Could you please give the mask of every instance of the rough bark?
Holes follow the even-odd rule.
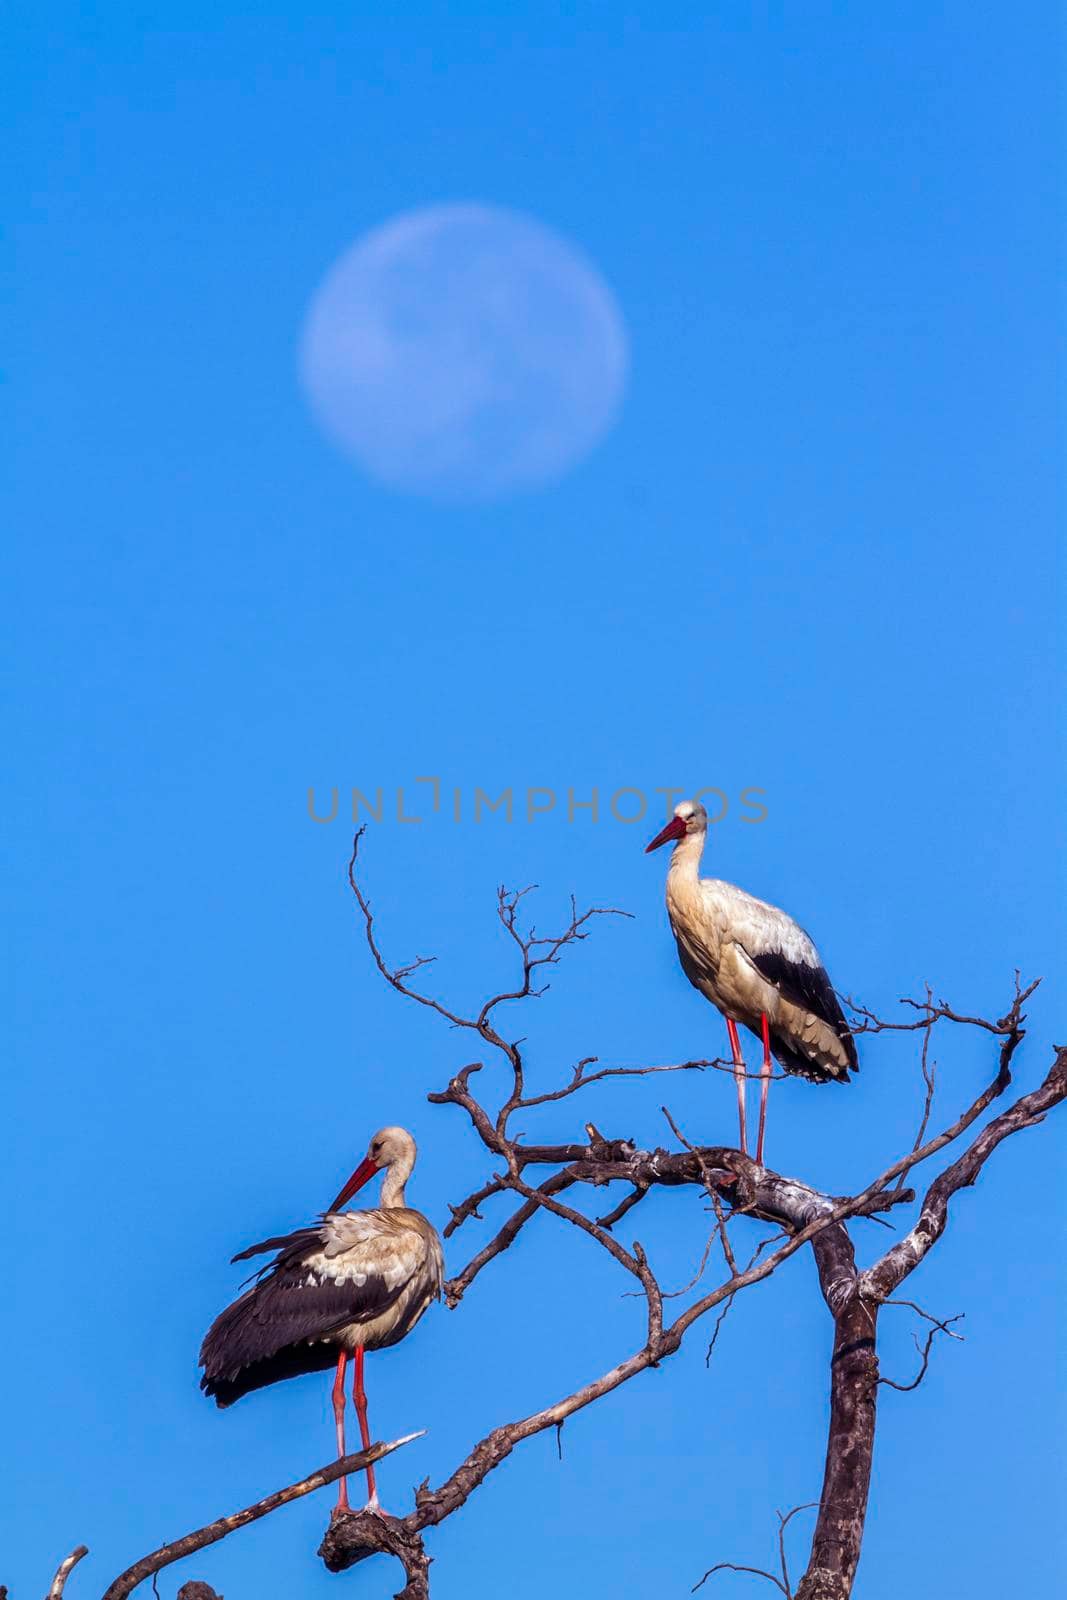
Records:
[[[952,1165],[934,1180],[924,1198],[916,1226],[863,1274],[856,1274],[853,1249],[843,1227],[825,1230],[812,1241],[825,1299],[836,1321],[831,1372],[830,1422],[820,1508],[807,1569],[796,1592],[795,1600],[850,1600],[862,1543],[872,1470],[879,1374],[876,1342],[879,1307],[920,1262],[945,1231],[951,1196],[975,1182],[989,1156],[1007,1136],[1040,1123],[1048,1111],[1067,1097],[1067,1049],[1059,1048],[1045,1081],[990,1122]]]
[[[878,1384],[878,1363],[875,1343],[876,1321],[874,1309],[853,1297],[835,1322],[834,1343],[831,1369],[830,1424],[820,1506],[808,1566],[796,1593],[796,1600],[849,1600],[860,1555],[871,1479]]]

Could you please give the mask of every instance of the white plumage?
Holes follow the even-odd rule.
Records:
[[[666,887],[667,908],[682,967],[690,981],[722,1012],[727,1021],[737,1080],[742,1149],[745,1145],[744,1068],[736,1026],[745,1025],[762,1040],[764,1050],[757,1160],[761,1160],[772,1052],[786,1070],[817,1082],[846,1079],[858,1066],[855,1043],[823,963],[810,936],[783,911],[720,879],[701,879],[699,871],[707,830],[707,814],[699,802],[685,801],[675,808],[671,823],[648,845],[648,851],[674,840]]]

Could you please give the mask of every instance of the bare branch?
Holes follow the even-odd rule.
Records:
[[[713,1330],[705,1354],[705,1367],[709,1365],[724,1322],[734,1303],[734,1299],[732,1295],[725,1300],[713,1326]]]
[[[226,1537],[231,1533],[287,1504],[345,1476],[356,1473],[422,1435],[419,1431],[389,1443],[377,1443],[362,1451],[348,1455],[322,1468],[299,1482],[275,1492],[239,1512],[217,1519],[209,1524],[163,1546],[136,1562],[113,1581],[105,1592],[103,1600],[123,1600],[141,1583],[167,1566]],[[86,1552],[82,1548],[67,1560],[72,1563]],[[56,1590],[54,1583],[52,1593],[60,1594],[63,1589]]]
[[[926,1090],[920,1122],[913,1146],[913,1152],[920,1149],[929,1123],[936,1083],[936,1062],[930,1063],[929,1054],[932,1032],[936,1020],[928,1015],[923,1028],[923,1040],[920,1061],[920,1067]],[[904,1187],[909,1169],[905,1168],[899,1177],[898,1188]],[[932,992],[927,985],[927,997],[928,1003],[932,998]]]
[[[67,1579],[75,1566],[89,1553],[87,1545],[79,1545],[61,1562],[55,1574],[48,1592],[47,1600],[61,1600]]]
[[[804,1510],[813,1509],[818,1506],[818,1502],[810,1502],[794,1507],[784,1515],[780,1512],[776,1512],[779,1522],[778,1539],[780,1563],[783,1584],[788,1600],[792,1600],[792,1590],[789,1577],[785,1544],[785,1535],[787,1527],[794,1517]]]
[[[635,1186],[629,1195],[621,1201],[608,1213],[602,1217],[596,1219],[598,1226],[608,1230],[644,1198],[648,1191],[647,1186]]]
[[[438,1014],[453,1027],[474,1031],[489,1045],[503,1054],[512,1069],[512,1089],[493,1120],[474,1099],[467,1086],[467,1075],[477,1067],[469,1067],[441,1094],[428,1097],[435,1102],[451,1101],[466,1108],[486,1146],[498,1154],[503,1151],[509,1117],[524,1104],[524,1064],[519,1041],[504,1039],[491,1021],[498,1006],[544,994],[547,984],[536,988],[533,978],[540,969],[559,963],[563,949],[588,938],[588,926],[596,917],[631,915],[616,908],[593,907],[579,914],[572,896],[570,921],[561,934],[539,938],[532,928],[524,935],[517,925],[518,907],[533,886],[519,891],[498,890],[497,911],[501,924],[521,954],[521,983],[486,998],[475,1017],[463,1017],[442,1002],[413,988],[406,979],[435,958],[422,957],[394,969],[387,964],[378,945],[371,906],[359,883],[356,872],[359,843],[365,827],[355,833],[348,868],[348,882],[362,914],[366,939],[378,971],[397,992]],[[582,1086],[580,1067],[567,1093]],[[629,1069],[604,1069],[604,1076],[624,1075]],[[530,1104],[543,1103],[538,1096]]]
[[[494,1237],[472,1259],[456,1277],[446,1280],[443,1287],[446,1303],[451,1310],[455,1308],[480,1271],[493,1259],[507,1249],[522,1228],[540,1209],[538,1200],[528,1199],[512,1215]],[[566,1172],[552,1174],[540,1187],[540,1192],[547,1194],[557,1193],[570,1186],[576,1180]],[[501,1189],[511,1187],[505,1180],[501,1180]]]
[[[596,1240],[626,1270],[636,1276],[640,1276],[637,1260],[611,1234],[580,1212],[556,1200],[544,1185],[534,1189],[525,1184],[521,1178],[509,1179],[508,1187],[513,1188],[528,1201],[544,1207]]]
[[[355,871],[359,842],[366,829],[365,825],[354,834],[348,869],[348,880],[363,915],[366,939],[374,961],[380,973],[391,986],[407,998],[432,1009],[456,1027],[474,1028],[476,1024],[451,1012],[439,1002],[411,988],[405,981],[411,974],[435,958],[421,957],[398,969],[389,969],[376,942],[371,908],[358,883]]]
[[[929,987],[926,1000],[920,1001],[903,996],[898,1003],[923,1013],[918,1020],[907,1022],[892,1022],[878,1017],[867,1008],[844,996],[845,1003],[853,1013],[864,1020],[851,1027],[854,1034],[927,1029],[935,1023],[944,1020],[960,1025],[975,1027],[1002,1037],[1002,1068],[1006,1067],[1023,1036],[1025,1017],[1021,1008],[1042,983],[1042,978],[1033,979],[1024,989],[1017,969],[1013,1002],[1007,1013],[996,1021],[959,1013],[942,1001],[931,1002]]]
[[[918,1316],[934,1326],[936,1330],[947,1332],[948,1336],[960,1342],[963,1342],[963,1335],[950,1332],[949,1324],[961,1318],[963,1314],[945,1321],[934,1316],[915,1302],[910,1300],[893,1298],[884,1300],[883,1305],[910,1309]]]
[[[328,1567],[337,1571],[379,1550],[401,1559],[408,1579],[400,1600],[426,1600],[429,1590],[422,1532],[453,1514],[521,1441],[554,1427],[677,1351],[692,1325],[715,1311],[708,1358],[737,1294],[768,1277],[810,1242],[824,1299],[834,1321],[830,1427],[823,1487],[809,1564],[795,1600],[849,1600],[866,1514],[878,1384],[909,1390],[922,1380],[937,1333],[955,1337],[950,1324],[918,1311],[929,1323],[919,1375],[910,1385],[879,1379],[875,1340],[880,1307],[943,1232],[950,1196],[973,1179],[1002,1138],[1034,1123],[1067,1093],[1067,1064],[1060,1085],[1055,1066],[1043,1086],[992,1120],[925,1194],[917,1224],[866,1272],[859,1274],[846,1224],[915,1200],[905,1184],[911,1171],[963,1137],[1010,1085],[1012,1060],[1024,1035],[1024,1005],[1038,985],[1016,978],[1012,1005],[995,1021],[956,1011],[927,988],[924,999],[900,1002],[918,1015],[891,1023],[854,1004],[855,1033],[920,1032],[924,1100],[913,1145],[857,1193],[838,1198],[756,1164],[736,1148],[692,1146],[665,1111],[681,1150],[638,1150],[631,1141],[606,1139],[590,1122],[585,1143],[533,1144],[508,1132],[514,1112],[561,1102],[591,1085],[673,1071],[734,1070],[726,1060],[600,1067],[594,1055],[578,1060],[568,1082],[527,1095],[522,1040],[507,1041],[498,1033],[494,1015],[501,1005],[544,993],[543,970],[557,964],[566,947],[587,937],[592,919],[612,912],[572,910],[563,933],[545,937],[519,928],[519,913],[530,890],[498,891],[497,916],[521,960],[521,975],[512,987],[485,999],[474,1017],[461,1017],[439,1002],[411,990],[407,980],[425,961],[390,971],[378,952],[369,905],[355,880],[356,836],[349,873],[375,961],[391,985],[502,1052],[511,1070],[507,1093],[494,1109],[477,1098],[470,1082],[482,1063],[464,1066],[431,1101],[461,1107],[484,1145],[503,1167],[454,1207],[446,1233],[454,1233],[488,1199],[513,1191],[522,1202],[444,1291],[454,1307],[478,1274],[506,1249],[539,1210],[587,1234],[639,1282],[648,1309],[645,1345],[553,1405],[490,1431],[438,1488],[420,1487],[413,1512],[403,1519],[347,1518],[332,1524],[321,1551]],[[639,1242],[628,1251],[610,1231],[654,1187],[695,1186],[707,1194],[716,1219],[690,1290],[703,1275],[716,1238],[721,1242],[727,1276],[663,1324],[664,1293]],[[928,1137],[938,1075],[932,1052],[934,1028],[945,1024],[976,1028],[998,1041],[997,1068],[990,1082],[934,1136]],[[797,1508],[778,1519],[779,1577],[767,1570],[723,1561],[708,1569],[700,1583],[725,1570],[760,1576],[793,1600],[784,1537]],[[595,1219],[559,1197],[577,1183],[596,1185],[626,1183],[624,1196]],[[741,1268],[727,1226],[740,1212],[777,1226]],[[539,1185],[527,1181],[528,1168],[552,1169]]]
[[[702,1278],[708,1262],[712,1247],[718,1235],[718,1223],[709,1233],[704,1245],[700,1260],[695,1271],[688,1281],[678,1289],[664,1293],[664,1299],[670,1299],[679,1298],[693,1289]]]
[[[879,1377],[878,1382],[901,1392],[910,1392],[920,1385],[927,1372],[932,1345],[938,1333],[942,1332],[953,1338],[961,1337],[951,1331],[951,1324],[962,1319],[962,1313],[941,1322],[934,1318],[929,1319],[934,1323],[921,1346],[916,1335],[915,1341],[921,1360],[920,1368],[915,1378],[909,1383],[903,1384],[887,1378]]]
[[[1047,1111],[1067,1097],[1067,1048],[1059,1047],[1053,1065],[1043,1083],[1031,1093],[1022,1097],[987,1125],[958,1159],[933,1182],[923,1200],[918,1221],[908,1234],[861,1276],[860,1291],[866,1299],[884,1301],[922,1259],[943,1233],[947,1220],[949,1200],[962,1188],[973,1185],[986,1160],[1004,1139],[1043,1120]]]
[[[724,1174],[720,1172],[716,1175],[705,1163],[702,1152],[695,1148],[681,1132],[667,1106],[661,1106],[661,1110],[676,1137],[698,1160],[702,1184],[711,1200],[716,1219],[716,1226],[711,1236],[712,1240],[717,1236],[720,1240],[727,1268],[733,1278],[738,1275],[737,1265],[727,1231],[728,1217],[723,1208],[718,1189],[724,1187]],[[709,1359],[722,1322],[725,1316],[725,1310],[718,1320],[707,1353]],[[707,1259],[705,1250],[695,1281],[699,1280]],[[729,1186],[733,1187],[735,1181],[732,1174],[727,1174]],[[735,1208],[729,1215],[734,1215],[739,1208]]]
[[[708,1069],[725,1069],[730,1065],[720,1060],[695,1060],[672,1064],[629,1067],[613,1067],[603,1068],[593,1073],[584,1073],[581,1068],[596,1061],[597,1057],[590,1057],[576,1066],[574,1076],[569,1084],[557,1090],[518,1100],[513,1109],[523,1109],[561,1100],[594,1083],[611,1078],[643,1077],[656,1074],[697,1071]]]
[[[1050,1108],[1067,1098],[1067,1050],[1060,1049],[1044,1082],[987,1124],[960,1157],[934,1180],[922,1204],[919,1220],[906,1238],[894,1245],[874,1266],[858,1276],[835,1314],[834,1356],[831,1368],[831,1420],[820,1509],[808,1567],[797,1593],[797,1600],[849,1600],[862,1540],[869,1488],[879,1376],[875,1342],[877,1317],[881,1305],[945,1231],[950,1197],[960,1188],[973,1182],[989,1156],[1008,1135],[1039,1123]],[[976,1108],[993,1097],[1010,1077],[1010,1057],[1021,1036],[1021,998],[1024,993],[1018,984],[1011,1029],[1002,1038],[998,1077],[958,1121],[957,1130],[975,1120]],[[917,1383],[925,1373],[933,1335],[928,1338]],[[818,1261],[821,1246],[818,1240],[814,1246]]]
[[[428,1564],[421,1540],[422,1531],[441,1522],[458,1510],[491,1472],[509,1456],[517,1444],[545,1430],[558,1427],[568,1418],[655,1364],[658,1358],[678,1346],[665,1332],[655,1351],[647,1345],[593,1380],[553,1404],[518,1421],[495,1428],[476,1445],[445,1482],[432,1492],[425,1484],[417,1490],[415,1510],[402,1520],[362,1516],[336,1519],[328,1530],[319,1551],[329,1571],[342,1571],[376,1551],[391,1553],[403,1562],[408,1580],[400,1600],[424,1600],[429,1593],[426,1575]]]
[[[695,1592],[715,1573],[726,1570],[759,1576],[767,1580],[786,1596],[786,1600],[792,1600],[790,1593],[783,1585],[780,1579],[764,1569],[760,1569],[750,1566],[726,1562],[721,1562],[708,1569],[693,1587],[690,1592]]]
[[[449,1205],[449,1209],[452,1214],[451,1220],[443,1230],[443,1236],[447,1238],[452,1236],[464,1222],[470,1218],[482,1220],[478,1207],[487,1199],[505,1191],[505,1185],[501,1179],[494,1178],[462,1201],[458,1206]]]
[[[422,1566],[426,1559],[417,1535],[451,1515],[520,1442],[556,1425],[675,1352],[692,1323],[743,1289],[770,1276],[779,1264],[827,1229],[848,1239],[837,1223],[833,1202],[791,1179],[782,1179],[733,1150],[714,1150],[711,1155],[728,1159],[746,1202],[756,1214],[784,1216],[793,1226],[814,1212],[813,1220],[798,1228],[774,1252],[719,1285],[667,1326],[655,1326],[657,1288],[638,1245],[632,1258],[609,1235],[604,1247],[641,1281],[649,1300],[649,1335],[645,1346],[579,1389],[518,1422],[502,1425],[483,1438],[439,1489],[418,1491],[415,1512],[403,1520],[404,1546],[399,1549],[396,1525],[376,1544],[377,1533],[364,1517],[356,1529],[346,1520],[331,1527],[324,1542],[323,1557],[330,1570],[341,1570],[378,1549],[399,1555],[409,1576],[404,1600],[422,1600],[428,1591]],[[536,1192],[517,1181],[533,1211],[542,1206],[569,1221],[581,1217],[576,1224],[597,1237],[596,1225],[553,1199],[544,1184]],[[560,1186],[574,1181],[574,1167],[553,1175]],[[700,1170],[694,1155],[672,1158],[692,1163],[695,1182]]]

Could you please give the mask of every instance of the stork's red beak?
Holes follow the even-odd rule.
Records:
[[[668,842],[677,840],[685,835],[687,826],[684,818],[674,816],[666,826],[646,847],[645,853],[651,852]]]
[[[332,1204],[329,1208],[329,1212],[335,1212],[341,1209],[353,1195],[373,1177],[379,1169],[377,1165],[368,1155],[357,1167],[343,1187]]]

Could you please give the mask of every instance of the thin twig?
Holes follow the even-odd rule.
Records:
[[[485,1200],[505,1191],[505,1185],[501,1179],[495,1177],[465,1199],[458,1206],[448,1205],[452,1215],[450,1221],[443,1230],[443,1236],[447,1238],[453,1235],[464,1222],[471,1218],[483,1220],[478,1208]]]
[[[581,1073],[580,1068],[598,1058],[592,1057],[585,1062],[579,1063],[572,1081],[560,1089],[535,1096],[525,1097],[515,1102],[514,1109],[524,1109],[561,1100],[590,1085],[611,1078],[643,1077],[658,1074],[696,1071],[733,1069],[719,1059],[685,1061],[680,1063],[631,1067],[613,1067],[603,1068],[593,1073]]]
[[[779,1519],[778,1542],[783,1585],[787,1596],[787,1600],[792,1600],[793,1593],[789,1577],[785,1545],[785,1533],[788,1525],[796,1515],[805,1510],[816,1508],[820,1502],[809,1502],[794,1507],[784,1515],[780,1512],[775,1513]]]
[[[644,1198],[648,1191],[648,1185],[638,1185],[607,1214],[596,1219],[597,1225],[602,1228],[609,1230],[625,1215]]]
[[[718,1230],[717,1224],[708,1234],[699,1263],[695,1272],[685,1285],[674,1291],[664,1292],[664,1298],[678,1298],[687,1293],[696,1286],[703,1276]]]
[[[913,1145],[913,1151],[918,1150],[922,1144],[930,1118],[936,1083],[937,1063],[928,1061],[932,1033],[936,1019],[928,1015],[923,1030],[923,1040],[920,1061],[920,1065],[926,1091],[920,1123]],[[908,1171],[905,1167],[900,1176],[897,1186],[898,1190],[905,1187]],[[932,1000],[932,991],[927,984],[927,1002]]]
[[[921,1360],[920,1368],[915,1378],[909,1383],[899,1383],[889,1378],[879,1377],[878,1382],[901,1392],[909,1392],[918,1388],[927,1372],[932,1345],[939,1332],[958,1340],[962,1336],[952,1331],[952,1324],[963,1319],[963,1313],[942,1321],[924,1312],[917,1306],[912,1307],[933,1324],[923,1344],[919,1343],[918,1337],[914,1335],[916,1347],[919,1352]],[[913,1304],[909,1302],[896,1301],[887,1301],[883,1304]]]
[[[929,997],[924,1001],[902,996],[897,1003],[924,1013],[919,1019],[911,1022],[893,1022],[876,1016],[874,1012],[846,996],[844,1002],[854,1014],[864,1019],[861,1023],[852,1027],[853,1034],[878,1033],[889,1031],[915,1031],[926,1028],[933,1022],[945,1020],[956,1024],[975,1027],[1009,1039],[1023,1021],[1021,1007],[1032,995],[1043,980],[1039,978],[1033,980],[1023,989],[1018,969],[1015,975],[1015,994],[1011,1008],[1005,1016],[995,1021],[957,1012],[943,1001],[932,1002]]]
[[[730,1295],[724,1302],[714,1324],[712,1333],[705,1354],[705,1367],[710,1366],[711,1359],[723,1324],[734,1302],[734,1296]]]
[[[790,1592],[785,1589],[780,1579],[768,1571],[751,1566],[726,1562],[720,1562],[709,1568],[692,1588],[690,1592],[695,1593],[712,1575],[725,1570],[759,1576],[770,1582],[781,1592],[786,1596],[786,1600],[792,1600]]]

